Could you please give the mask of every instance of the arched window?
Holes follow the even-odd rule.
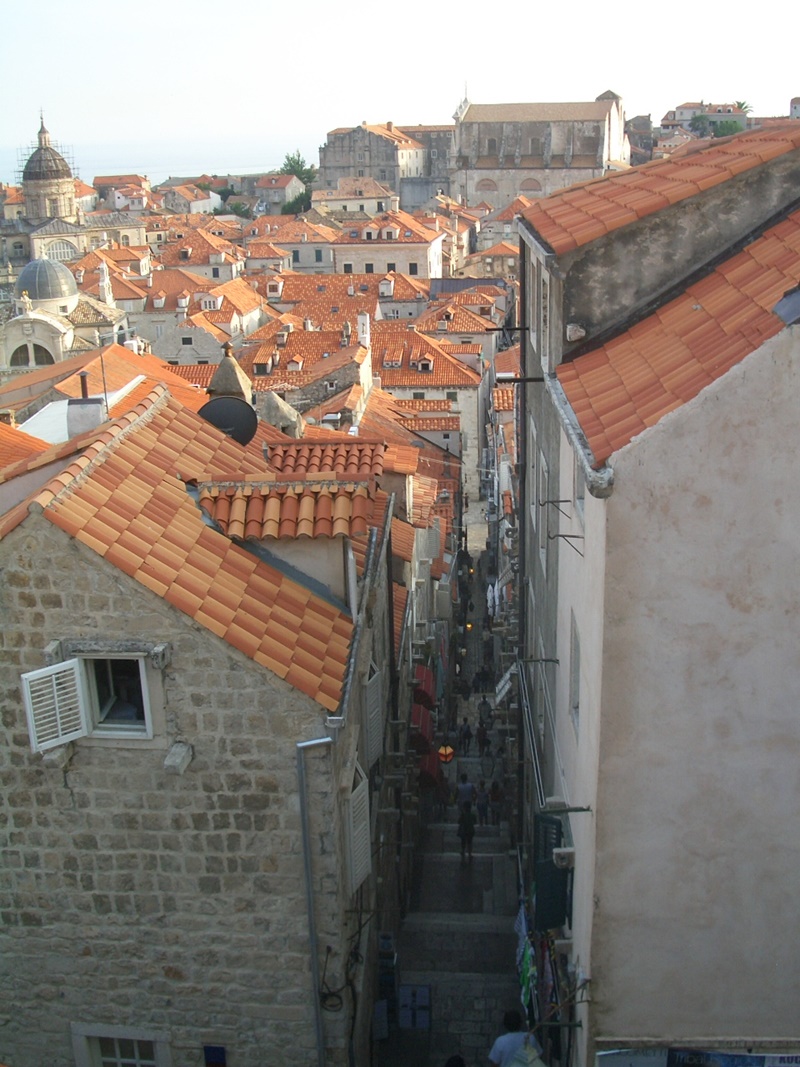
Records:
[[[29,358],[27,345],[22,345],[15,350],[12,355],[10,361],[10,366],[15,367],[25,367],[29,366]]]
[[[121,239],[121,243],[120,241],[122,247],[126,247],[130,246],[130,237],[126,234],[122,234]]]
[[[540,192],[542,188],[541,183],[537,180],[533,178],[528,178],[521,183],[520,190],[522,193],[531,192]]]
[[[71,243],[64,240],[59,240],[51,243],[47,249],[47,257],[53,260],[68,261],[78,257],[78,250]]]
[[[55,360],[50,352],[42,346],[38,344],[34,344],[34,361],[36,366],[42,366],[54,364]]]
[[[484,192],[490,192],[497,191],[497,186],[496,182],[488,178],[484,178],[477,183],[476,190]]]

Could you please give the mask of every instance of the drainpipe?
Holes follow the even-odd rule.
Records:
[[[317,1046],[317,1059],[318,1067],[325,1067],[325,1052],[322,1010],[319,993],[320,989],[320,975],[312,877],[312,862],[310,841],[309,820],[304,754],[306,750],[319,746],[330,746],[333,742],[330,736],[296,743],[297,774],[300,808],[308,922],[310,959],[312,980],[312,995]]]

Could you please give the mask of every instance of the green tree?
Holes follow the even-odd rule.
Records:
[[[740,110],[747,114],[752,111],[752,106],[744,100],[734,101],[734,105]]]
[[[690,130],[702,137],[708,137],[711,133],[711,124],[706,114],[698,113],[693,116],[690,120],[689,125]]]
[[[287,154],[281,167],[279,173],[284,174],[292,174],[299,178],[307,188],[315,181],[317,174],[317,168],[312,164],[308,165],[298,149],[295,152]]]
[[[725,120],[714,124],[713,136],[719,138],[732,135],[742,131],[743,127],[741,123],[735,120]]]

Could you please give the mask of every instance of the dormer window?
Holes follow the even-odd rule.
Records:
[[[191,253],[191,248],[185,248],[180,250],[180,260],[189,260]]]
[[[373,231],[369,230],[365,230],[365,239],[369,241],[374,240],[376,235]]]
[[[428,373],[432,372],[433,368],[433,363],[429,360],[425,359],[419,361],[418,366],[418,370],[424,373]]]

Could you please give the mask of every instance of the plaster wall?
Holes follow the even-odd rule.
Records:
[[[6,935],[0,950],[0,998],[12,1008],[0,1033],[0,1060],[73,1067],[69,1025],[78,1022],[157,1029],[169,1033],[173,1067],[197,1067],[202,1043],[225,1045],[233,1063],[283,1062],[290,1046],[296,1063],[316,1064],[307,921],[295,759],[295,742],[323,736],[325,715],[320,707],[53,526],[42,514],[34,514],[0,542],[2,638],[0,669],[2,804],[6,831],[1,904]],[[158,675],[154,741],[77,740],[60,766],[30,751],[19,673],[43,666],[45,645],[60,638],[170,642],[172,663]],[[320,940],[333,946],[336,962],[347,958],[348,901],[341,876],[339,778],[343,756],[327,750],[308,756],[313,878]],[[347,1017],[325,1016],[326,1063],[345,1064]],[[194,756],[183,774],[167,774],[163,758],[176,738],[190,743]]]
[[[797,819],[800,681],[796,627],[800,598],[796,561],[800,507],[795,466],[796,409],[792,399],[800,387],[800,330],[786,329],[725,376],[612,457],[616,487],[608,502],[594,932],[591,962],[594,1039],[614,1043],[650,1039],[691,1048],[740,1039],[750,1045],[800,1041],[796,994],[800,973],[792,930],[800,888],[800,824]]]

